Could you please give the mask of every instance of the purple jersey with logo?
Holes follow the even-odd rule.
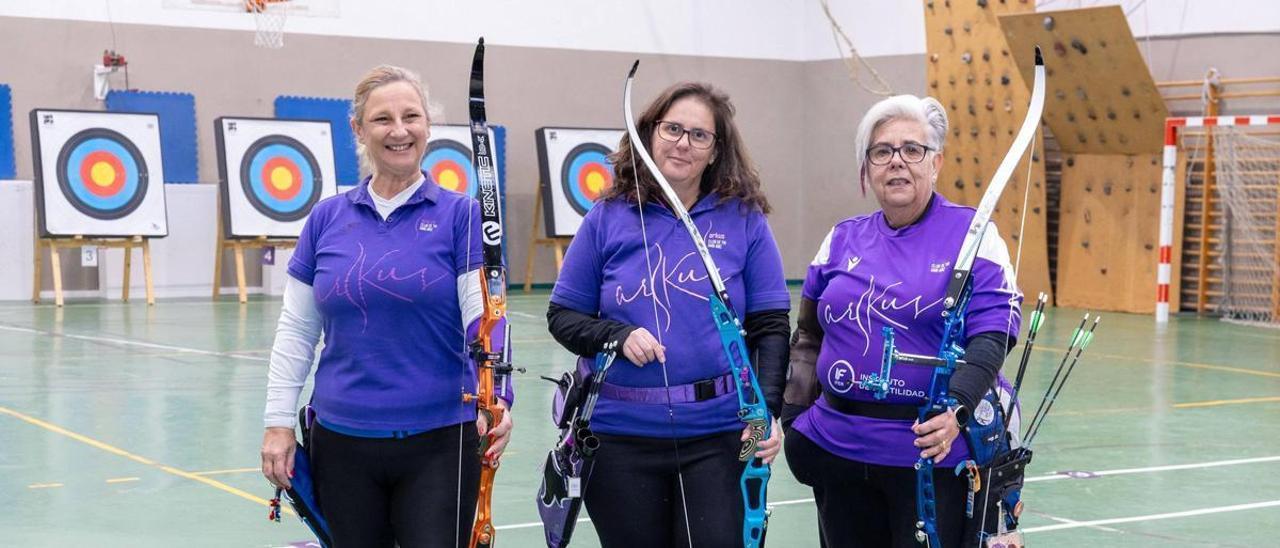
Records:
[[[586,215],[569,248],[551,298],[554,303],[587,314],[646,328],[665,346],[666,370],[671,387],[728,374],[729,365],[713,322],[708,297],[714,291],[692,239],[681,221],[666,207],[651,203],[644,205],[642,230],[640,209],[633,203],[615,199],[597,203]],[[790,300],[783,275],[781,256],[763,212],[747,210],[737,198],[718,204],[719,196],[713,193],[701,198],[689,213],[703,236],[729,292],[731,303],[740,318],[751,312],[790,309]],[[731,392],[702,402],[673,404],[675,418],[669,417],[667,405],[614,400],[601,396],[593,415],[592,429],[607,434],[652,437],[688,437],[743,429],[744,425],[737,417],[738,403],[736,392]],[[620,353],[605,382],[626,387],[664,387],[663,368],[656,361],[637,368]]]
[[[456,278],[482,264],[479,203],[465,195],[442,189],[429,178],[407,202],[382,220],[367,191],[368,178],[354,189],[322,201],[314,207],[299,238],[288,271],[293,277],[312,286],[323,322],[324,345],[315,374],[314,407],[324,422],[350,428],[370,430],[428,430],[476,419],[475,405],[461,403],[461,389],[476,387],[476,371],[464,351],[466,344]]]
[[[802,296],[817,303],[817,312],[824,334],[816,370],[823,391],[833,396],[875,403],[872,391],[861,389],[856,382],[880,370],[883,351],[883,327],[893,327],[899,352],[936,356],[940,349],[944,326],[941,310],[947,282],[975,209],[950,203],[936,192],[923,216],[916,223],[896,230],[888,226],[881,211],[839,222],[826,237],[808,270]],[[794,427],[825,449],[844,458],[878,465],[912,466],[921,451],[913,446],[912,421],[879,419],[839,413],[821,398],[794,422]],[[1020,328],[1020,298],[1007,250],[993,223],[988,225],[971,272],[973,291],[966,318],[966,336],[987,332],[1005,333],[1015,338]],[[932,369],[900,365],[892,369],[889,393],[883,403],[919,405],[926,399]],[[943,465],[955,465],[969,456],[968,445],[956,442]]]

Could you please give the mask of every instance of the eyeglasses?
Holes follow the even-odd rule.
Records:
[[[923,161],[927,152],[934,150],[933,148],[917,143],[908,142],[899,147],[894,147],[887,144],[878,144],[867,149],[867,159],[871,165],[882,166],[890,163],[895,153],[899,155],[905,163],[914,164]]]
[[[673,122],[663,121],[659,121],[657,127],[657,133],[663,140],[674,143],[678,142],[683,138],[685,134],[689,134],[689,143],[693,148],[702,149],[710,149],[715,143],[717,134],[697,128],[689,129],[685,128],[679,124]]]

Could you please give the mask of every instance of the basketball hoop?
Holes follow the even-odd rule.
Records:
[[[255,46],[271,49],[278,49],[283,47],[283,28],[288,14],[289,0],[245,0],[245,10],[254,15],[256,29],[254,41]]]

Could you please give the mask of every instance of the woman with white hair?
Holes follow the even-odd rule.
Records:
[[[939,535],[945,546],[969,545],[965,536],[968,481],[952,470],[971,456],[968,443],[955,441],[968,420],[989,421],[994,411],[984,396],[997,382],[1007,385],[998,372],[1021,324],[1015,304],[1021,301],[1005,245],[992,224],[985,232],[973,269],[973,293],[966,315],[965,363],[957,368],[949,387],[959,405],[920,424],[916,419],[921,400],[928,394],[932,370],[924,367],[895,367],[887,396],[877,400],[871,387],[862,388],[858,380],[880,371],[884,327],[893,327],[900,352],[936,356],[943,337],[942,304],[951,267],[976,210],[949,202],[935,190],[949,121],[937,99],[900,95],[880,101],[867,112],[857,131],[856,156],[861,183],[870,186],[881,210],[838,222],[825,238],[807,272],[792,347],[783,418],[787,461],[797,479],[814,489],[823,546],[919,546],[915,538],[917,520],[915,462],[922,457],[935,461],[934,482]]]

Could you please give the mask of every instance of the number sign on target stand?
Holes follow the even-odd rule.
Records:
[[[336,171],[330,122],[326,120],[286,120],[239,117],[219,117],[215,122],[220,185],[218,242],[216,246],[213,298],[219,297],[223,254],[228,248],[233,251],[239,300],[246,303],[247,293],[244,270],[244,251],[248,249],[293,247],[313,206],[323,199],[336,194]]]
[[[33,301],[39,303],[41,286],[41,254],[46,247],[50,252],[56,305],[63,306],[61,267],[58,249],[93,246],[124,248],[123,300],[128,301],[132,249],[142,249],[147,302],[154,305],[150,259],[149,239],[168,236],[158,115],[152,114],[36,109],[30,112],[35,179],[37,234],[35,245]]]

